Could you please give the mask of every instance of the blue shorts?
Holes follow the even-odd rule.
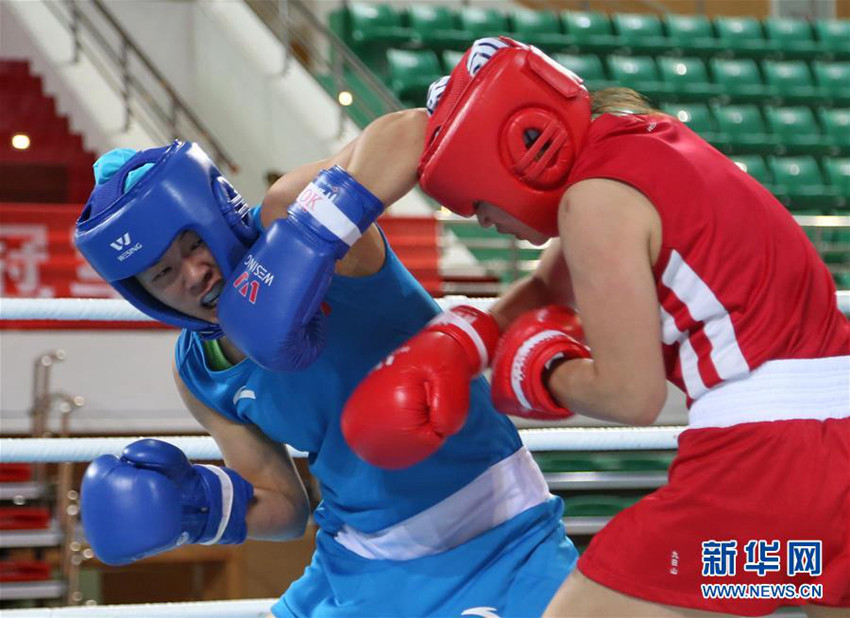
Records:
[[[468,542],[444,552],[408,561],[373,560],[356,555],[339,544],[328,534],[320,531],[317,537],[317,548],[311,564],[300,579],[294,582],[272,609],[275,617],[383,617],[460,616],[467,610],[479,608],[468,616],[528,617],[541,615],[552,597],[576,564],[578,555],[562,524],[563,502],[554,496],[548,501],[525,512]]]

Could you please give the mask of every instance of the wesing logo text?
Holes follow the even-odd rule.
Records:
[[[117,257],[118,261],[123,261],[141,249],[143,245],[141,243],[137,243],[131,247],[130,244],[132,242],[130,236],[129,231],[122,236],[118,238],[110,244],[110,247],[117,251],[124,251]]]
[[[249,254],[244,263],[247,269],[234,281],[233,287],[237,288],[240,295],[246,298],[250,303],[255,304],[259,293],[261,283],[267,286],[272,284],[274,276],[270,271]],[[249,280],[252,275],[256,277]]]

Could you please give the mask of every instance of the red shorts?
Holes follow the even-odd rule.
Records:
[[[747,616],[760,616],[773,612],[778,606],[812,604],[850,608],[850,419],[800,420],[752,423],[731,427],[687,430],[679,438],[679,454],[671,466],[669,484],[617,515],[594,539],[578,563],[579,570],[589,579],[618,592],[656,603]],[[742,584],[746,586],[704,589],[705,584]],[[705,598],[722,595],[728,598]]]

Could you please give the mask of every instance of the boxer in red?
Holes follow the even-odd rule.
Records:
[[[551,616],[695,616],[706,612],[761,617],[784,605],[802,606],[809,616],[847,616],[850,611],[850,324],[838,309],[831,275],[797,223],[771,193],[680,122],[649,107],[636,93],[622,89],[589,95],[579,78],[533,49],[505,38],[480,41],[431,92],[434,107],[419,168],[420,187],[452,211],[537,243],[556,238],[543,255],[538,272],[514,285],[496,305],[502,334],[493,362],[492,392],[497,407],[507,414],[556,420],[577,414],[634,425],[652,424],[665,401],[667,379],[683,390],[689,400],[689,429],[682,434],[668,485],[618,515],[593,541],[546,611]],[[441,364],[447,347],[432,355],[417,349],[425,339],[413,339],[369,375],[350,399],[342,422],[367,432],[376,417],[395,419],[401,439],[411,439],[409,427],[429,423],[434,393],[467,388],[468,377],[419,369],[422,383],[387,380],[387,375],[404,375],[406,364]],[[459,356],[471,344],[456,335]],[[358,452],[368,459],[381,440]],[[581,314],[583,334],[572,309]]]

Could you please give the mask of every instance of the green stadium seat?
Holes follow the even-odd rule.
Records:
[[[704,103],[662,103],[661,110],[667,114],[676,118],[691,129],[704,137],[717,131],[716,125],[707,105]]]
[[[654,60],[651,56],[633,56],[609,55],[607,59],[610,78],[615,85],[635,89],[652,100],[663,100],[671,98],[674,90],[671,85],[660,81],[658,69]]]
[[[761,23],[758,19],[751,17],[719,17],[714,20],[717,37],[727,52],[739,57],[759,58],[777,55],[779,49],[776,44],[765,39]]]
[[[649,14],[638,14],[618,13],[612,16],[612,24],[614,31],[619,37],[621,45],[627,53],[637,55],[654,55],[669,51],[670,43],[663,34],[661,21],[657,16]]]
[[[668,13],[662,18],[666,27],[668,40],[671,47],[685,55],[712,56],[724,49],[715,37],[709,19],[703,15],[683,15]]]
[[[850,290],[850,273],[843,273],[839,274],[834,274],[835,283],[838,290]]]
[[[826,62],[814,61],[812,65],[816,84],[822,88],[826,97],[828,97],[832,105],[846,106],[850,106],[850,61],[836,62]],[[848,40],[848,46],[850,46],[850,40]]]
[[[772,182],[772,178],[764,159],[761,155],[755,154],[742,154],[730,157],[733,162],[741,169],[749,174],[763,185],[770,188]]]
[[[520,41],[537,46],[546,51],[555,51],[569,48],[573,40],[561,31],[561,23],[556,13],[548,10],[533,10],[519,7],[514,9],[510,13],[510,21],[514,38]]]
[[[783,58],[792,59],[796,58],[810,60],[817,56],[822,48],[814,40],[813,33],[810,23],[802,19],[779,18],[768,18],[763,21],[768,40],[777,45]]]
[[[663,56],[657,58],[657,62],[661,79],[672,87],[673,95],[680,101],[701,101],[721,96],[724,90],[718,85],[710,82],[705,64],[700,58],[686,57],[675,57]]]
[[[791,210],[797,212],[813,212],[821,213],[828,212],[839,205],[841,201],[835,189],[826,185],[822,174],[814,157],[807,155],[794,157],[769,157],[768,164],[774,178],[776,188]]]
[[[510,34],[507,16],[502,12],[496,9],[475,7],[468,6],[461,9],[459,13],[459,19],[461,28],[465,31],[473,35],[474,38],[489,37]]]
[[[818,43],[821,49],[835,59],[850,59],[850,27],[850,20],[819,20],[814,23],[814,29]]]
[[[340,37],[371,70],[383,78],[387,79],[386,50],[390,47],[407,45],[413,38],[413,31],[403,26],[401,14],[388,4],[372,4],[355,2],[333,11],[329,15],[329,25],[331,30]]]
[[[549,451],[547,452],[534,452],[534,459],[544,473],[585,472],[605,472],[616,471],[619,462],[609,454],[600,452],[562,451]]]
[[[661,103],[661,111],[672,116],[685,124],[702,138],[716,148],[725,152],[729,151],[729,136],[719,130],[707,104],[703,103]]]
[[[440,78],[443,72],[436,53],[432,50],[407,50],[391,49],[386,52],[390,82],[390,87],[399,99],[411,106],[423,106],[425,102],[428,88],[432,82]]]
[[[825,243],[821,244],[818,248],[836,283],[837,289],[850,289],[850,232],[845,228],[835,228],[823,231],[823,239]],[[847,215],[847,210],[839,209],[836,214]]]
[[[830,186],[835,189],[839,196],[844,200],[842,205],[846,208],[850,201],[850,157],[835,158],[823,158],[823,168],[829,181]]]
[[[822,127],[825,134],[832,136],[836,147],[842,156],[850,156],[850,108],[821,108],[818,112],[819,119]]]
[[[704,139],[720,149],[726,149],[728,138],[718,130],[716,123],[710,112],[707,104],[696,102],[690,103],[661,103],[661,110],[685,124]]]
[[[574,495],[564,496],[564,513],[567,518],[574,517],[612,517],[637,502],[641,497],[631,497],[601,494],[590,494],[588,495]]]
[[[675,457],[675,454],[668,452],[623,452],[621,453],[609,453],[614,459],[617,471],[630,472],[667,472]]]
[[[751,59],[727,59],[714,57],[709,61],[715,82],[723,88],[725,98],[740,102],[756,102],[760,103],[775,96],[775,89],[764,84],[755,61]]]
[[[584,80],[587,88],[592,91],[603,89],[612,85],[606,76],[604,66],[600,58],[595,55],[556,54],[551,57],[558,63],[574,72]]]
[[[612,52],[620,46],[619,38],[614,35],[610,20],[604,13],[596,12],[565,11],[560,14],[565,33],[571,37],[575,45],[581,52],[602,54]]]
[[[519,248],[517,252],[505,246],[505,242],[509,237],[500,233],[494,228],[483,228],[479,226],[462,223],[458,224],[446,221],[443,226],[465,243],[472,254],[484,268],[488,268],[492,265],[502,271],[502,281],[506,283],[513,281],[517,274],[510,269],[505,269],[504,265],[513,259],[527,261],[540,259],[541,248]]]
[[[778,107],[766,106],[765,115],[768,127],[778,141],[780,154],[808,154],[816,156],[831,154],[835,152],[834,142],[831,137],[822,134],[812,109],[806,106],[784,107]]]
[[[712,109],[713,115],[717,123],[718,130],[727,136],[727,142],[729,149],[732,153],[759,153],[766,154],[775,152],[777,148],[777,141],[775,137],[769,134],[760,110],[759,106],[752,104],[729,104],[725,105],[714,105]]]
[[[666,472],[675,456],[673,452],[610,452],[551,451],[534,453],[534,458],[544,473],[585,472]]]
[[[412,31],[408,28],[403,27],[401,17],[389,4],[365,4],[355,3],[348,5],[352,40],[355,44],[367,44],[396,45],[406,43],[412,38]]]
[[[445,74],[449,74],[452,71],[463,56],[465,52],[453,50],[444,50],[441,55],[442,66]]]
[[[827,103],[825,90],[815,85],[807,62],[800,60],[779,61],[767,60],[762,63],[766,83],[774,88],[775,93],[784,104],[800,104],[811,105]]]
[[[408,19],[411,31],[419,42],[426,47],[436,50],[449,49],[464,49],[470,46],[474,40],[474,36],[469,32],[459,29],[454,11],[445,5],[425,4],[415,4],[410,7],[408,13]]]

